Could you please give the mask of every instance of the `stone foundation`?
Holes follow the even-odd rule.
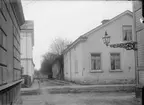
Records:
[[[89,80],[79,81],[81,80],[77,81],[71,81],[77,84],[86,85],[102,85],[115,84],[135,84],[135,79],[117,79],[113,80],[115,79],[111,80],[110,79],[108,80]]]

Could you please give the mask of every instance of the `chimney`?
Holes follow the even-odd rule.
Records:
[[[103,24],[104,24],[108,22],[109,20],[110,19],[106,19],[100,22]]]

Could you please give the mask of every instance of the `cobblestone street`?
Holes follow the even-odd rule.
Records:
[[[45,94],[34,96],[24,96],[22,97],[23,101],[23,105],[138,105],[134,99],[134,94],[117,93],[88,93],[72,94],[52,94],[54,95],[50,94],[47,93]]]
[[[43,84],[39,92],[39,90],[37,84],[38,83],[34,83],[32,89],[26,90],[29,91],[28,94],[22,94],[23,105],[140,105],[140,103],[135,99],[135,95],[134,93],[116,92],[101,92],[81,93],[68,93],[60,94],[56,93],[52,94],[46,89],[48,88],[44,88]],[[51,84],[52,82],[51,83],[47,83],[47,84]]]

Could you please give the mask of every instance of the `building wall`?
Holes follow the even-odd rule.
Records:
[[[24,68],[25,66],[23,73],[23,75],[28,75],[32,77],[33,77],[34,71],[34,67],[32,62],[30,58],[29,60],[27,59],[21,59],[21,64]]]
[[[32,39],[32,37],[31,32],[26,32],[22,31],[21,34],[21,58],[33,58],[32,51],[33,53]]]
[[[138,50],[136,52],[136,67],[137,65],[136,69],[137,67],[136,71],[137,81],[137,85],[141,86],[140,87],[144,85],[144,65],[143,67],[144,63],[144,40],[143,42],[144,38],[144,34],[143,36],[144,32],[144,23],[142,23],[140,22],[140,18],[142,18],[142,5],[141,1],[133,1],[133,5],[134,19],[134,23],[135,29],[134,27],[135,35],[135,40],[136,40],[138,44],[137,46]]]
[[[123,16],[102,28],[94,32],[90,33],[87,40],[83,42],[81,42],[75,46],[66,53],[64,55],[64,65],[65,79],[68,80],[82,83],[91,84],[103,84],[108,83],[106,84],[123,83],[134,83],[135,81],[135,68],[134,51],[128,51],[122,48],[112,48],[108,47],[103,43],[102,38],[105,34],[105,30],[111,37],[111,44],[119,43],[123,42],[123,38],[122,25],[132,25],[133,27],[133,20],[132,15],[125,15]],[[121,53],[120,54],[121,63],[120,61],[121,71],[113,72],[111,71],[110,62],[110,53],[114,53],[112,52],[119,53]],[[97,72],[91,71],[91,58],[90,54],[92,53],[100,53],[101,55],[101,66],[102,70],[99,72]],[[78,70],[79,71],[75,72],[75,58],[77,58],[78,62]],[[133,38],[134,40],[134,35]],[[76,53],[76,57],[75,55]]]
[[[20,25],[18,21],[19,21],[19,17],[16,13],[16,9],[12,8],[13,3],[11,3],[10,5],[9,0],[0,0],[0,105],[13,104],[17,99],[19,95],[20,91],[20,84],[21,74],[20,57]],[[9,100],[2,100],[5,99],[1,97],[9,98]],[[16,2],[15,5],[17,4]],[[5,91],[3,90],[6,89]]]
[[[75,81],[79,81],[81,77],[82,80],[82,74],[83,76],[82,69],[82,59],[83,61],[82,54],[82,43],[78,43],[75,47],[71,49],[66,53],[64,55],[64,76],[66,80]],[[77,59],[77,63],[76,61]]]
[[[21,27],[21,65],[23,68],[23,75],[27,75],[31,77],[31,81],[33,81],[34,69],[33,58],[33,54],[34,38],[34,32],[33,21],[26,21],[24,25],[22,26]]]
[[[134,55],[134,51],[129,51],[122,48],[112,48],[108,47],[103,43],[102,38],[105,34],[105,32],[106,30],[109,36],[110,34],[111,38],[111,44],[120,43],[124,42],[123,41],[122,25],[133,25],[133,19],[132,17],[128,15],[124,15],[124,16],[111,23],[97,31],[93,32],[88,38],[88,39],[83,45],[83,53],[84,51],[83,60],[83,69],[85,69],[84,76],[84,81],[90,83],[98,84],[111,83],[134,83],[135,79],[135,66]],[[91,58],[90,54],[93,53],[100,53],[101,55],[101,70],[103,71],[98,72],[94,71],[96,72],[91,71]],[[120,61],[121,71],[111,71],[110,58],[110,53],[114,53],[120,53],[120,54],[121,63]],[[134,35],[133,38],[134,40]]]

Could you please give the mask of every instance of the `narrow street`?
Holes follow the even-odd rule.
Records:
[[[71,87],[76,84],[60,82],[53,80],[49,80],[51,81],[45,81],[42,83],[41,84],[41,88],[39,91],[37,81],[35,81],[32,87],[33,88],[22,89],[21,92],[23,103],[23,105],[140,105],[140,103],[139,101],[135,99],[135,94],[132,92],[85,92],[77,93],[79,92],[74,92],[68,93],[70,92],[64,93],[51,93],[48,88],[50,87],[51,89],[57,86],[59,86],[64,87],[61,85],[67,86],[71,86]]]

